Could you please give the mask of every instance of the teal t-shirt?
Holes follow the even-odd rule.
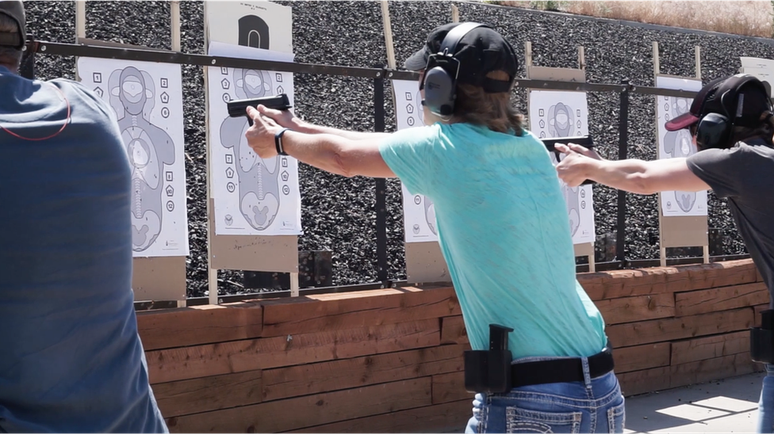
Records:
[[[544,144],[528,131],[520,137],[465,123],[438,124],[401,130],[380,143],[380,152],[386,163],[412,194],[423,194],[434,201],[440,246],[449,269],[461,307],[472,349],[488,350],[489,324],[500,324],[514,329],[509,338],[509,346],[514,358],[533,356],[589,356],[599,352],[606,344],[603,318],[576,279],[574,254],[567,211],[557,175]]]

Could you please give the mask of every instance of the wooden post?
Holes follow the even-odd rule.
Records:
[[[696,46],[695,49],[695,74],[696,78],[701,80],[702,79],[701,68],[701,60],[700,62],[701,53],[700,46]]]
[[[695,46],[695,76],[698,80],[702,80],[701,67],[701,53],[700,46]],[[710,262],[710,255],[708,243],[703,248],[703,255],[704,263],[707,264]]]
[[[79,40],[86,37],[86,0],[76,0],[75,5],[76,11],[76,15],[75,19],[76,23],[76,43],[79,43]]]
[[[459,23],[459,10],[457,6],[452,3],[451,6],[452,18],[452,22],[455,23]]]
[[[170,4],[171,32],[171,51],[181,51],[180,22],[180,7],[179,0],[172,0]],[[177,307],[185,307],[187,304],[187,299],[177,300]]]
[[[181,43],[180,20],[180,4],[179,0],[172,0],[170,4],[171,22],[171,51],[181,51]]]
[[[388,0],[381,0],[381,9],[383,21],[383,27],[388,66],[391,70],[396,68],[396,60],[394,50],[393,37],[391,29],[391,22],[390,18]]]

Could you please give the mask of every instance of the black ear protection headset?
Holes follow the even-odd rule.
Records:
[[[732,146],[730,143],[736,117],[741,115],[743,99],[737,101],[737,112],[733,113],[729,113],[726,99],[731,98],[735,95],[739,98],[744,98],[737,93],[742,87],[752,82],[759,87],[761,92],[768,97],[770,95],[769,91],[764,84],[751,75],[739,74],[727,80],[717,89],[713,98],[720,101],[723,113],[709,113],[700,119],[696,128],[697,144],[701,149],[714,148],[728,148]]]
[[[467,22],[455,27],[447,33],[442,42],[438,53],[429,56],[423,80],[420,89],[424,89],[425,95],[421,105],[428,107],[431,112],[442,119],[446,120],[450,118],[454,111],[454,102],[456,98],[456,89],[457,79],[460,67],[460,61],[454,57],[458,43],[467,33],[478,27],[490,27],[483,24]]]

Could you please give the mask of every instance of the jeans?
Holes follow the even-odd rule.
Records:
[[[766,364],[766,368],[767,374],[764,378],[758,408],[759,412],[758,419],[757,433],[770,433],[774,432],[774,365]]]
[[[625,418],[625,402],[617,379],[613,371],[596,378],[590,378],[587,360],[583,357],[585,382],[558,383],[534,385],[515,388],[506,394],[487,395],[482,393],[476,394],[473,403],[473,415],[467,425],[465,433],[623,433]],[[513,362],[539,361],[553,358],[525,358]]]

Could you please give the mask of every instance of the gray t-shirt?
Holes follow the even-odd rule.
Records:
[[[131,195],[130,167],[114,112],[105,102],[77,82],[59,79],[46,82],[27,80],[0,66],[0,148],[0,432],[69,433],[143,433],[168,431],[149,386],[146,360],[138,334],[132,294]],[[67,118],[67,101],[71,111],[70,122],[57,134]]]
[[[739,232],[753,260],[770,292],[774,291],[774,149],[770,147],[762,140],[756,139],[745,143],[739,142],[736,147],[729,149],[706,149],[687,158],[687,165],[691,171],[710,186],[719,198],[726,198]],[[769,304],[774,308],[774,296]]]

